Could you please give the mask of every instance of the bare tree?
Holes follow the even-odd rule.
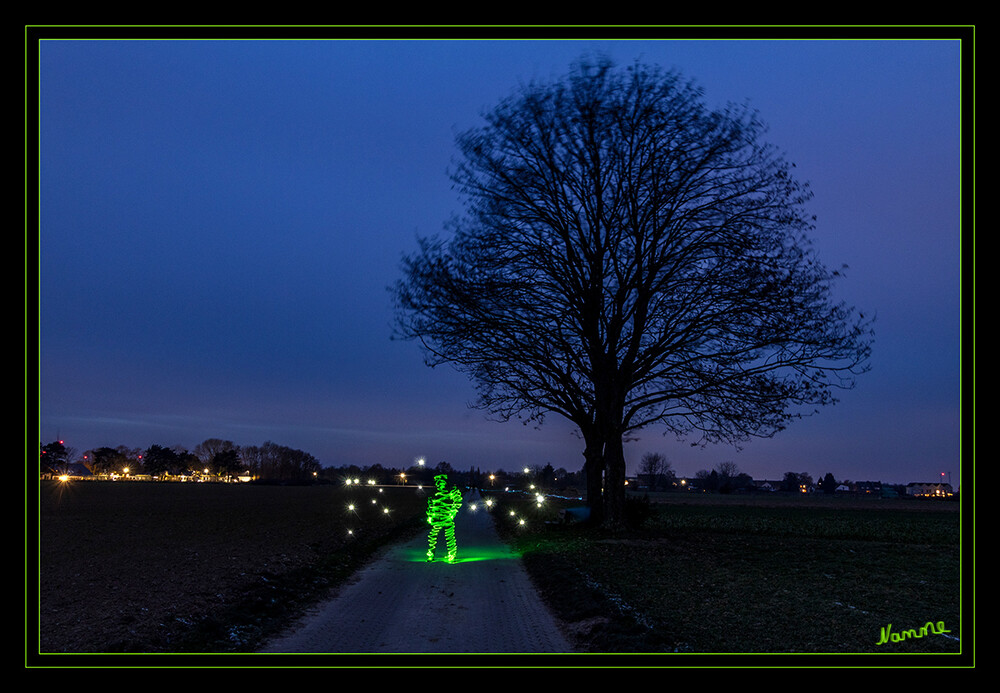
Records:
[[[721,479],[730,480],[738,476],[740,472],[738,465],[734,462],[730,461],[725,461],[718,464],[716,468]]]
[[[422,239],[418,253],[404,259],[404,278],[395,287],[398,335],[421,342],[429,365],[450,364],[469,374],[480,392],[477,405],[504,420],[517,417],[528,423],[554,413],[573,421],[583,436],[590,506],[612,527],[624,522],[625,437],[651,425],[695,443],[731,442],[772,435],[808,410],[834,402],[833,390],[850,386],[869,355],[870,324],[830,298],[835,273],[816,260],[806,237],[813,224],[803,207],[810,193],[792,177],[791,164],[760,139],[764,128],[753,112],[742,107],[713,112],[702,103],[700,91],[675,74],[640,65],[617,71],[605,60],[579,62],[562,82],[529,85],[486,114],[486,125],[459,135],[460,158],[452,176],[467,202],[466,214],[454,222],[448,239]]]
[[[671,463],[663,454],[647,452],[643,456],[640,462],[639,473],[647,478],[650,490],[656,490],[667,475],[671,473]]]
[[[220,454],[238,450],[237,446],[232,441],[213,438],[208,438],[194,447],[193,452],[204,466],[211,466],[216,456]]]

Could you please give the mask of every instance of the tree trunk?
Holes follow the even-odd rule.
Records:
[[[595,438],[588,436],[586,448],[584,452],[585,462],[584,470],[586,478],[587,504],[590,514],[589,521],[594,524],[600,524],[603,520],[604,515],[603,504],[603,478],[604,466],[603,443]]]
[[[625,490],[626,470],[622,434],[616,434],[608,437],[605,444],[604,458],[605,466],[604,501],[604,511],[603,526],[616,531],[625,529]]]

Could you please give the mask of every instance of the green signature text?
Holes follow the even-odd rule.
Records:
[[[936,635],[951,632],[946,629],[943,621],[935,622],[928,622],[918,629],[909,629],[898,632],[892,632],[892,625],[891,623],[881,629],[880,639],[875,645],[880,645],[891,642],[901,642],[913,638],[922,638],[930,634]]]

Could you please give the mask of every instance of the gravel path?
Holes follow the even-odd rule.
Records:
[[[472,511],[471,505],[480,501],[476,493],[469,493],[456,520],[458,559],[453,565],[443,561],[425,562],[427,543],[425,533],[407,543],[391,548],[340,590],[336,597],[314,610],[290,633],[272,642],[261,651],[267,653],[567,653],[573,651],[536,592],[517,556],[498,538],[490,515],[481,508]],[[444,537],[438,543],[438,555],[443,554]]]

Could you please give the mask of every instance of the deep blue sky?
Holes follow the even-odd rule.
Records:
[[[580,469],[582,447],[567,424],[553,418],[540,430],[492,422],[467,406],[475,392],[465,377],[451,370],[426,368],[416,344],[390,341],[391,305],[387,288],[399,275],[399,259],[461,207],[446,175],[457,131],[479,124],[481,113],[528,79],[561,76],[580,54],[599,49],[624,64],[636,59],[678,69],[704,88],[709,106],[748,100],[770,126],[768,139],[786,152],[814,191],[815,245],[826,264],[850,266],[838,295],[878,317],[872,370],[834,406],[770,439],[749,442],[740,452],[728,447],[692,448],[650,428],[627,449],[632,472],[646,450],[666,453],[680,475],[732,461],[757,478],[780,478],[786,470],[894,482],[938,480],[943,471],[958,485],[960,468],[960,42],[952,40],[627,41],[345,40],[306,41],[48,41],[40,44],[40,442],[61,438],[78,451],[101,445],[192,447],[211,436],[246,445],[269,441],[309,451],[324,464],[407,465],[417,457],[485,470],[541,463]]]

